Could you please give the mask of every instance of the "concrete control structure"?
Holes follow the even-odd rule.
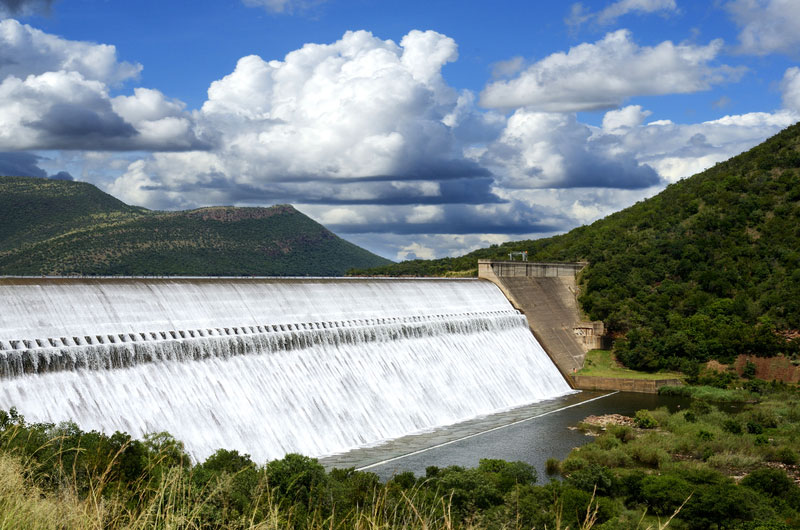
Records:
[[[604,333],[603,323],[582,320],[577,300],[577,274],[588,264],[584,262],[570,263],[478,260],[478,277],[494,282],[500,288],[515,308],[525,314],[532,332],[564,376],[571,382],[573,373],[581,368],[588,350],[603,347]]]

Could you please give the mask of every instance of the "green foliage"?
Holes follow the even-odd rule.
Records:
[[[654,513],[661,515],[671,515],[686,499],[692,491],[692,488],[688,481],[674,474],[666,475],[652,475],[644,477],[641,482],[641,488],[639,494],[639,499],[653,509]]]
[[[348,268],[381,265],[388,261],[342,239],[288,205],[259,208],[214,207],[180,212],[159,212],[126,205],[87,183],[16,177],[0,177],[0,274],[27,275],[224,275],[329,276],[342,275]]]
[[[552,458],[548,458],[545,464],[545,470],[548,476],[552,476],[557,475],[561,473],[561,463],[558,459],[550,457]]]
[[[748,360],[742,370],[741,376],[746,379],[754,379],[756,374],[756,364],[749,360]]]
[[[483,458],[475,469],[428,467],[425,478],[402,472],[383,485],[375,474],[347,469],[324,470],[317,460],[294,453],[261,466],[236,450],[219,450],[201,463],[190,463],[181,443],[163,432],[136,441],[123,432],[110,435],[83,431],[74,424],[29,424],[14,410],[0,413],[0,508],[10,506],[9,485],[30,481],[28,489],[17,487],[13,512],[0,513],[11,527],[36,527],[23,518],[18,497],[27,496],[29,505],[41,511],[57,499],[65,522],[57,523],[51,514],[40,527],[97,528],[466,528],[647,528],[679,511],[673,524],[677,528],[800,528],[800,489],[784,471],[766,467],[762,462],[792,454],[800,424],[797,389],[768,386],[762,401],[730,414],[711,407],[696,416],[694,424],[685,421],[686,412],[670,413],[664,408],[647,413],[659,426],[659,430],[635,431],[629,427],[611,428],[592,443],[575,450],[563,463],[551,459],[547,466],[548,473],[561,468],[565,478],[537,487],[535,470],[528,464]],[[742,426],[756,421],[771,438],[765,446],[755,442],[759,435],[732,435],[725,427],[732,422]],[[738,486],[728,475],[746,476]],[[597,516],[590,524],[587,513]]]
[[[636,426],[642,429],[652,429],[658,426],[658,422],[656,420],[649,411],[645,410],[640,410],[635,413],[634,421]]]
[[[703,413],[707,413],[710,407],[705,402],[749,402],[758,401],[760,396],[744,389],[725,389],[709,386],[665,386],[659,388],[659,395],[691,398],[694,400],[692,406],[695,412]]]
[[[590,493],[594,491],[601,495],[612,495],[617,489],[616,478],[608,467],[592,463],[570,474],[567,479],[568,483],[576,488]]]
[[[636,438],[636,434],[633,428],[629,426],[625,425],[612,425],[608,427],[608,432],[613,436],[619,440],[624,443],[630,442]]]
[[[762,468],[754,471],[743,478],[740,484],[770,497],[783,499],[788,501],[794,509],[800,509],[800,487],[791,480],[783,470],[771,468]]]
[[[737,420],[730,418],[732,419],[726,419],[723,423],[723,428],[726,432],[737,435],[743,433],[742,425]]]
[[[796,357],[800,344],[786,339],[779,331],[800,329],[800,230],[800,166],[800,124],[795,124],[747,152],[696,175],[668,186],[662,193],[594,223],[552,238],[512,242],[477,250],[459,258],[406,262],[361,272],[391,275],[443,275],[448,272],[474,270],[477,259],[505,259],[509,252],[527,250],[531,261],[587,261],[590,265],[582,272],[581,308],[594,320],[602,320],[617,340],[614,347],[618,359],[629,368],[648,371],[667,369],[690,371],[694,365],[715,359],[728,363],[739,354],[773,356],[782,353]]]
[[[788,465],[796,465],[800,461],[796,452],[792,449],[788,447],[782,447],[776,451],[774,455],[773,460]]]

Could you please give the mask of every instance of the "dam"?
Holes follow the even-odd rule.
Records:
[[[202,460],[220,448],[237,449],[261,463],[293,451],[311,456],[332,455],[568,394],[570,387],[530,331],[525,316],[515,309],[496,285],[480,280],[416,279],[120,278],[0,278],[0,410],[15,407],[30,422],[75,421],[83,430],[125,431],[136,437],[165,430],[184,442],[193,459]]]

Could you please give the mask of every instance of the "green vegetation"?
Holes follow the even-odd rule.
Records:
[[[261,466],[235,451],[220,450],[203,462],[192,466],[180,443],[164,433],[149,436],[141,442],[119,432],[109,436],[94,432],[83,432],[74,425],[28,424],[14,412],[0,412],[0,528],[357,528],[473,528],[539,524],[558,528],[556,521],[561,519],[574,527],[593,499],[587,494],[563,491],[560,483],[535,489],[536,472],[530,465],[483,459],[477,469],[430,467],[423,479],[406,472],[381,485],[375,474],[339,468],[326,473],[317,460],[294,454]],[[564,498],[562,503],[554,506],[552,500]]]
[[[659,395],[685,397],[700,401],[718,403],[730,403],[753,402],[758,400],[759,396],[759,391],[754,392],[744,388],[737,388],[731,389],[705,385],[697,386],[666,386],[659,388]]]
[[[283,275],[342,275],[348,268],[381,265],[388,261],[342,239],[288,205],[259,208],[214,207],[188,211],[160,212],[127,205],[87,183],[16,177],[0,177],[0,274],[15,275]]]
[[[800,165],[800,124],[795,124],[751,150],[692,177],[668,186],[662,193],[594,223],[552,238],[508,243],[473,252],[461,257],[427,261],[418,260],[353,272],[398,275],[435,275],[475,269],[476,259],[503,259],[512,251],[528,250],[530,261],[587,261],[591,264],[583,271],[580,304],[592,320],[602,320],[614,338],[617,357],[628,367],[645,370],[675,369],[694,374],[699,364],[713,358],[729,364],[738,353],[771,356],[783,353],[796,359],[800,345],[786,338],[800,327]]]
[[[626,368],[619,363],[616,359],[613,352],[608,350],[590,350],[587,354],[585,359],[583,368],[578,371],[576,375],[585,376],[655,380],[664,379],[684,379],[685,375],[678,372],[643,372]]]
[[[760,401],[745,405],[738,413],[725,413],[705,401],[694,401],[689,408],[672,413],[664,409],[636,412],[635,427],[626,425],[586,426],[599,434],[593,442],[575,450],[563,461],[547,460],[547,473],[564,477],[538,486],[536,471],[526,463],[484,459],[475,469],[429,467],[424,477],[402,472],[383,484],[375,474],[339,468],[326,472],[316,460],[294,454],[261,466],[237,451],[220,450],[201,463],[191,463],[180,443],[165,433],[150,435],[140,441],[118,432],[110,436],[81,430],[73,424],[29,424],[14,411],[0,413],[0,527],[21,528],[429,528],[664,528],[666,522],[678,529],[731,528],[800,528],[800,495],[797,441],[800,436],[800,393],[797,388],[760,381]]]
[[[664,409],[636,412],[636,427],[613,425],[604,428],[585,426],[596,430],[599,435],[591,444],[574,450],[560,465],[550,464],[553,469],[559,468],[568,483],[587,491],[596,484],[599,492],[616,500],[618,513],[647,508],[649,514],[666,517],[685,502],[673,525],[680,528],[800,528],[800,470],[798,466],[797,441],[800,436],[800,394],[797,388],[760,381],[759,402],[743,406],[741,412],[725,413],[706,401],[693,401],[688,409],[672,413]]]

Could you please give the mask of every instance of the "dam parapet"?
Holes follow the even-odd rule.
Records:
[[[577,276],[588,263],[584,262],[539,262],[478,260],[478,276],[497,285],[515,308],[524,313],[532,332],[561,372],[569,381],[572,374],[583,366],[586,353],[591,349],[604,347],[604,323],[583,320],[577,301]]]

